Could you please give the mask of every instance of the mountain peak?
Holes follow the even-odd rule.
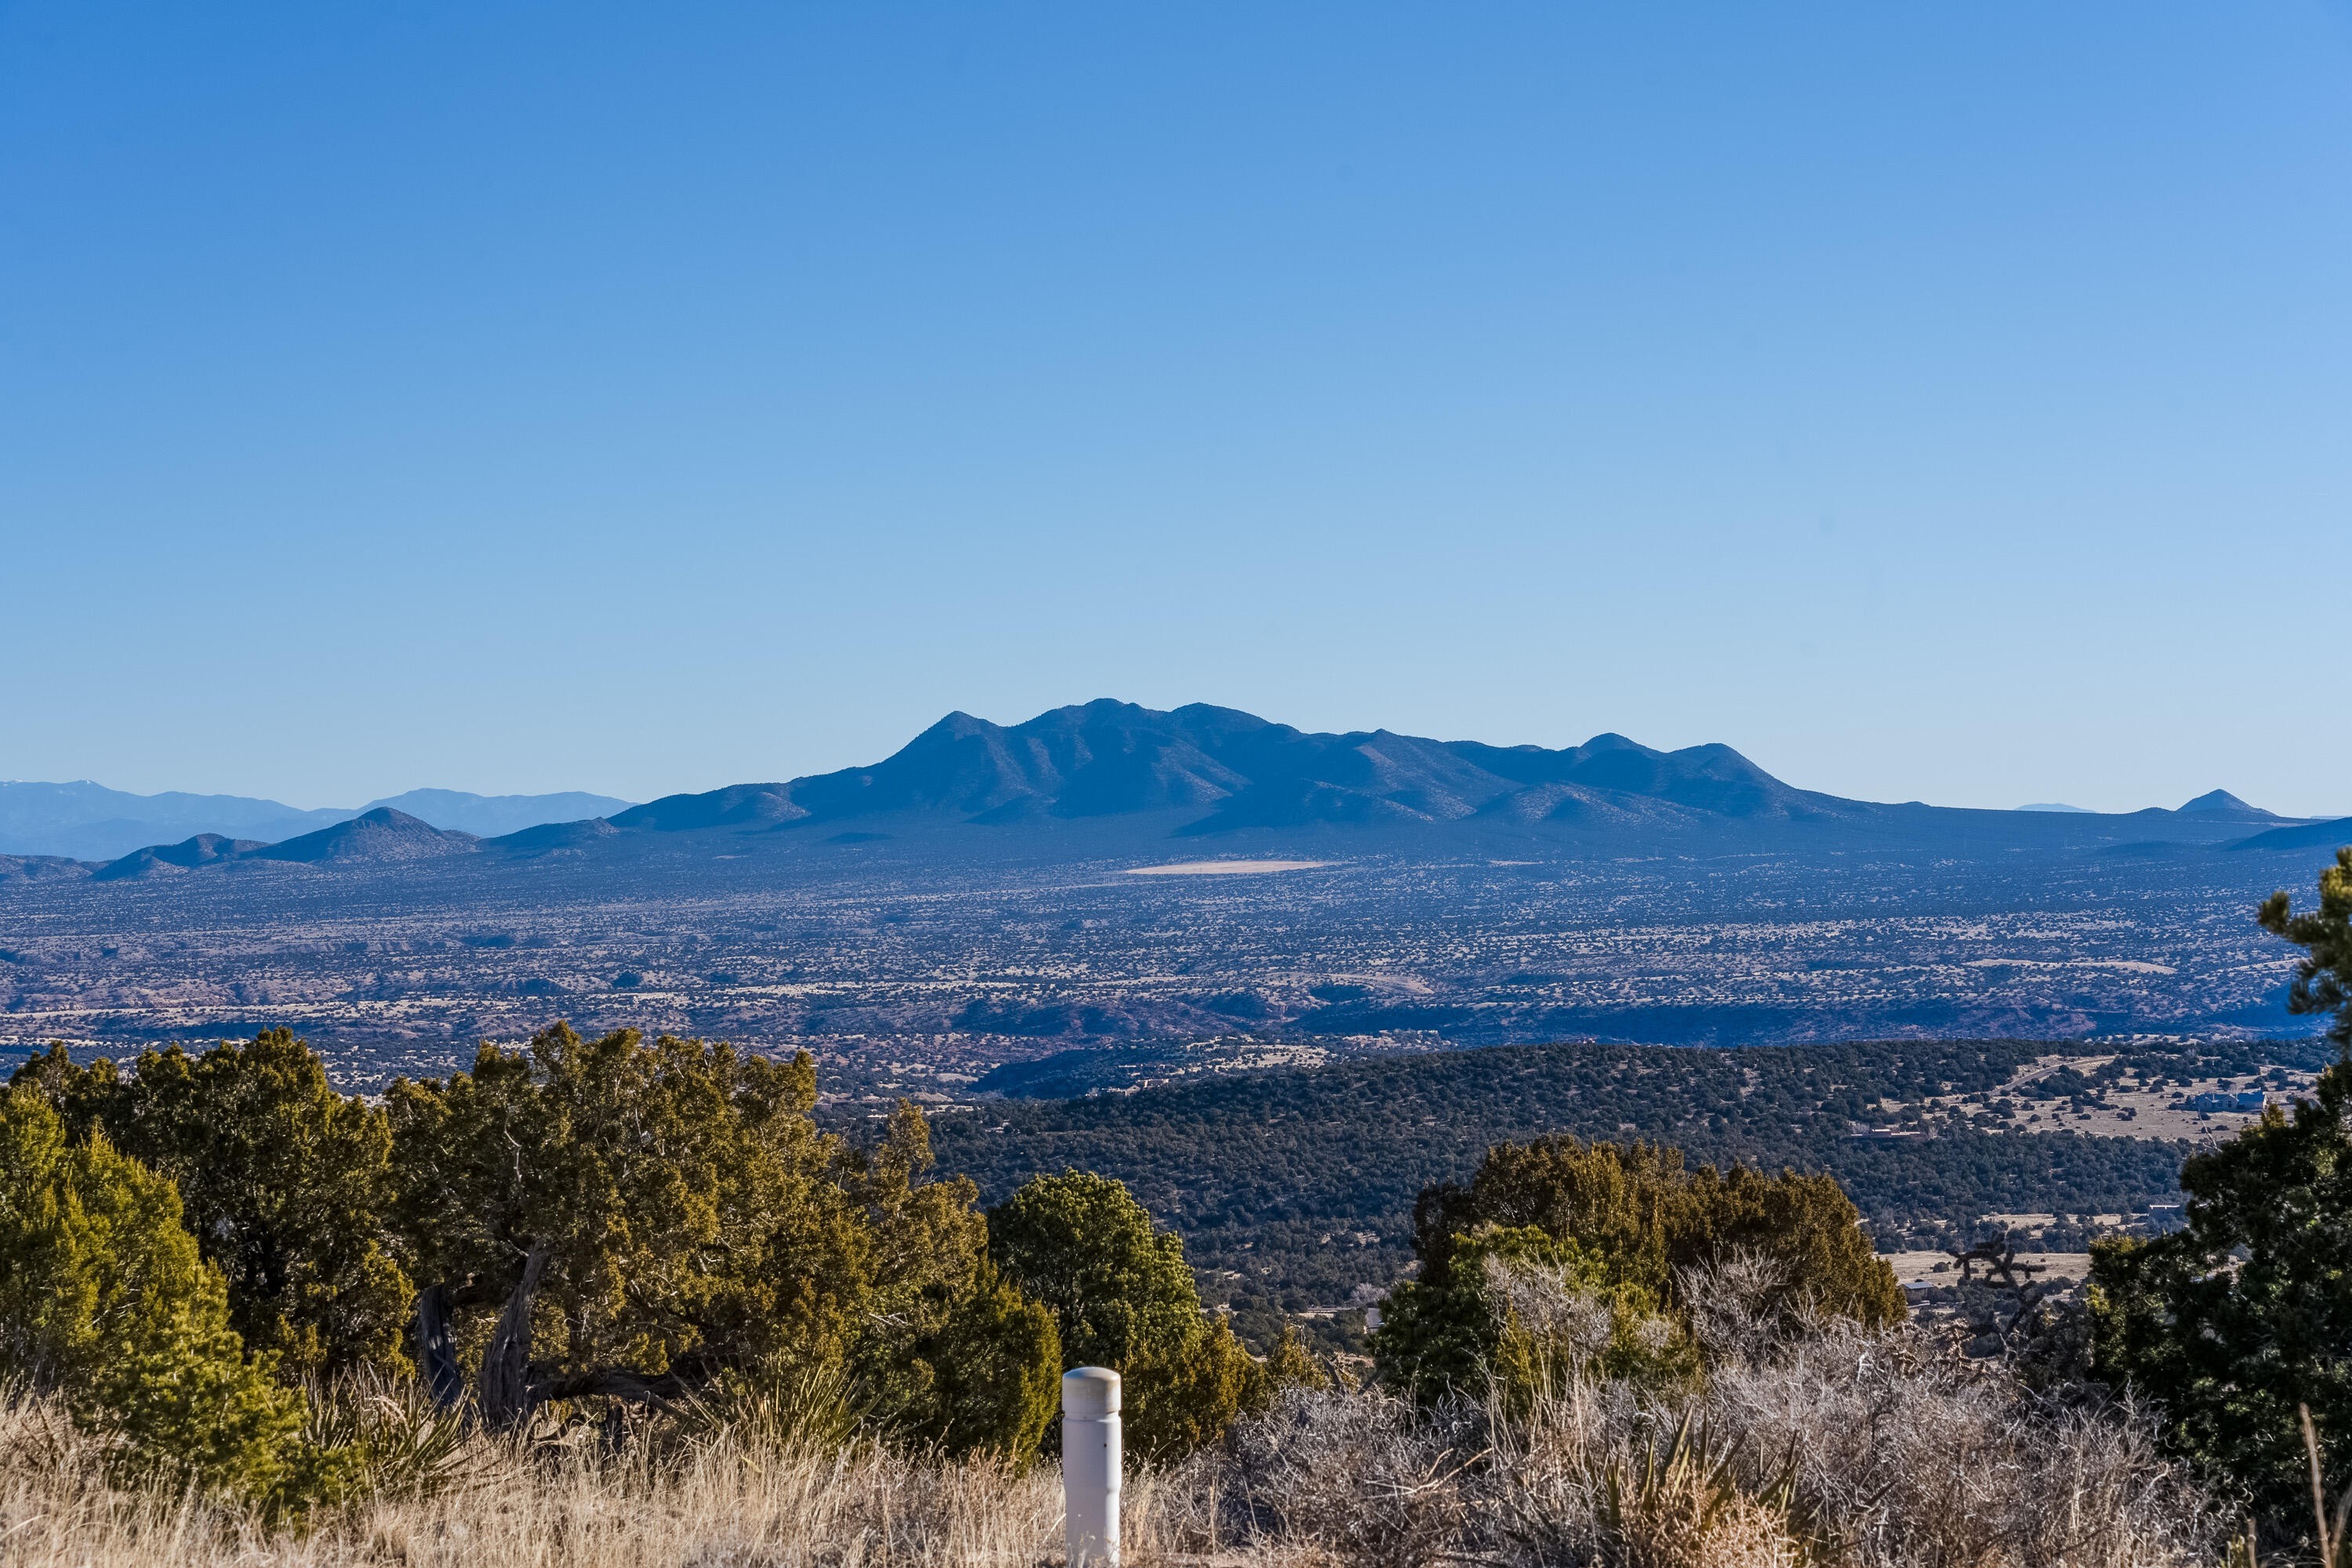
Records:
[[[440,830],[416,817],[389,806],[379,806],[350,820],[254,852],[252,858],[314,864],[403,861],[473,852],[479,841],[474,835]]]
[[[542,824],[609,816],[628,807],[631,803],[608,796],[576,791],[533,795],[487,796],[468,792],[438,788],[420,788],[370,802],[367,809],[389,806],[441,829],[461,831],[486,837],[505,836]]]
[[[2180,815],[2194,816],[2231,816],[2276,820],[2275,814],[2252,805],[2225,790],[2217,788],[2190,800],[2177,808]]]
[[[173,845],[146,847],[103,865],[94,874],[94,880],[108,880],[174,875],[215,862],[242,858],[267,847],[260,841],[228,838],[219,834],[203,833]]]
[[[1386,730],[1307,733],[1238,710],[1197,703],[1164,712],[1113,698],[1054,708],[1008,727],[953,710],[880,763],[772,784],[670,797],[611,817],[617,830],[735,826],[741,830],[916,814],[990,827],[1029,822],[1168,812],[1191,813],[1182,833],[1364,823],[1436,824],[1473,817],[1689,826],[1737,818],[1814,816],[1841,804],[1792,789],[1729,747],[1715,743],[1666,752],[1612,733],[1564,751],[1433,740]]]
[[[1160,839],[1251,831],[1435,830],[1457,824],[1469,834],[1554,837],[1578,843],[1759,843],[1787,833],[1813,845],[1839,839],[1888,843],[1985,834],[2042,844],[2105,842],[2114,826],[2063,824],[2063,805],[2027,805],[2006,829],[1917,804],[1879,805],[1793,788],[1726,743],[1659,750],[1610,731],[1567,748],[1437,740],[1383,728],[1307,732],[1239,710],[1196,702],[1166,712],[1108,697],[1051,709],[1008,726],[953,710],[880,762],[782,783],[740,784],[613,811],[606,796],[488,797],[423,788],[274,845],[208,831],[173,845],[151,840],[101,867],[79,860],[40,874],[122,878],[172,875],[225,860],[366,865],[471,854],[530,858],[628,852],[621,841],[649,833],[808,834],[771,842],[853,842],[949,830],[974,847],[984,838],[1035,843],[1028,835],[1058,821],[1131,817],[1130,831]],[[2171,810],[2132,813],[2136,830],[2189,844],[2241,836],[2284,821],[2221,789]],[[479,836],[435,825],[457,812],[514,808],[521,826]],[[71,794],[76,785],[0,786],[0,830],[21,790]],[[546,826],[540,814],[559,802],[577,811]]]

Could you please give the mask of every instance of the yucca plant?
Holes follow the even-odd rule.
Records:
[[[867,1410],[845,1369],[829,1362],[772,1362],[726,1376],[706,1392],[675,1406],[670,1431],[690,1444],[702,1445],[726,1438],[748,1453],[793,1457],[835,1452],[848,1446],[866,1424]]]
[[[1663,1455],[1654,1446],[1643,1452],[1638,1470],[1622,1457],[1612,1457],[1604,1467],[1598,1521],[1630,1568],[1798,1568],[1812,1560],[1797,1490],[1793,1451],[1760,1485],[1742,1484],[1739,1447],[1718,1453],[1694,1411],[1685,1411]]]
[[[459,1412],[437,1407],[415,1380],[393,1378],[363,1367],[308,1389],[308,1436],[320,1450],[344,1450],[359,1456],[359,1489],[367,1495],[395,1500],[425,1500],[484,1479],[479,1445],[471,1440],[467,1423]]]

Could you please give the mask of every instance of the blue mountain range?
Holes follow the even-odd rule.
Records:
[[[1195,704],[1166,712],[1107,699],[1051,710],[1010,727],[954,711],[881,762],[833,773],[663,797],[636,806],[591,795],[491,797],[420,790],[354,812],[306,812],[241,797],[121,795],[91,785],[0,785],[0,849],[50,858],[14,868],[15,877],[168,878],[233,861],[331,866],[405,861],[488,852],[499,858],[630,855],[659,840],[687,847],[705,837],[731,859],[752,849],[846,848],[908,838],[937,851],[1127,854],[1188,839],[1246,848],[1277,843],[1503,849],[1516,844],[1573,852],[1897,849],[1976,854],[2014,848],[2156,856],[2232,845],[2288,849],[2352,833],[2352,824],[2293,822],[2217,789],[2176,807],[2112,815],[2047,806],[1992,811],[1858,801],[1790,786],[1724,744],[1660,751],[1611,732],[1565,749],[1437,740],[1389,731],[1308,732],[1232,709]],[[166,819],[188,833],[122,845]]]

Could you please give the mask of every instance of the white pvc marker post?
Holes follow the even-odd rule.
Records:
[[[1122,1456],[1119,1373],[1099,1367],[1079,1367],[1065,1373],[1061,1383],[1066,1551],[1069,1568],[1117,1568],[1119,1559]]]

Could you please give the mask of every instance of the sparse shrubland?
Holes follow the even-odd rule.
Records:
[[[1199,1300],[1181,1247],[1115,1183],[1076,1173],[1038,1182],[999,1209],[996,1247],[970,1182],[929,1180],[928,1124],[909,1105],[867,1146],[817,1127],[813,1061],[772,1062],[716,1045],[620,1033],[589,1042],[559,1025],[518,1052],[485,1046],[470,1073],[394,1086],[381,1106],[335,1094],[309,1047],[281,1031],[205,1053],[148,1052],[129,1075],[53,1050],[19,1071],[0,1102],[0,1367],[27,1408],[72,1426],[72,1452],[133,1492],[142,1486],[293,1526],[373,1495],[387,1425],[368,1415],[393,1405],[433,1411],[436,1442],[572,1447],[585,1430],[609,1453],[685,1453],[760,1436],[763,1451],[920,1454],[938,1464],[1028,1466],[1052,1429],[1066,1323],[1082,1352],[1129,1373],[1139,1452],[1171,1458],[1219,1439],[1240,1412],[1265,1405],[1270,1377]]]
[[[1854,1124],[1898,1121],[1940,1097],[1990,1093],[2052,1048],[2048,1042],[1896,1041],[1721,1049],[1570,1044],[1381,1054],[1306,1069],[1227,1074],[1080,1100],[994,1102],[977,1114],[940,1117],[936,1140],[942,1168],[971,1175],[992,1203],[1036,1175],[1074,1166],[1123,1180],[1154,1215],[1181,1231],[1209,1297],[1232,1306],[1237,1328],[1262,1350],[1289,1313],[1350,1307],[1358,1286],[1387,1288],[1413,1252],[1415,1198],[1430,1185],[1463,1180],[1489,1147],[1559,1135],[1670,1144],[1719,1168],[1792,1169],[1832,1178],[1870,1221],[1874,1241],[1890,1247],[1967,1244],[1987,1213],[2146,1215],[2151,1204],[2175,1204],[2185,1142],[2059,1131],[1936,1108],[1935,1136],[1871,1139],[1850,1136]],[[2134,1054],[2135,1070],[2166,1079],[2242,1072],[2264,1060],[2311,1061],[2308,1048],[2273,1044],[2149,1047]]]
[[[2094,1363],[2100,1376],[2137,1389],[2163,1408],[2167,1440],[2245,1503],[2258,1521],[2257,1537],[2317,1553],[2322,1537],[2344,1533],[2346,1512],[2328,1530],[2312,1512],[2313,1492],[2352,1508],[2352,1054],[2320,1074],[2312,1094],[2286,1111],[2274,1105],[2236,1137],[2190,1158],[2183,1168],[2187,1226],[2149,1242],[2117,1240],[2095,1249],[2091,1296]],[[2296,1013],[2330,1016],[2329,1039],[2352,1052],[2352,847],[2321,876],[2317,905],[2297,915],[2282,891],[2262,908],[2263,925],[2303,949],[2289,1000]]]
[[[1915,1331],[1792,1314],[1787,1277],[1769,1261],[1745,1255],[1680,1279],[1692,1360],[1670,1372],[1610,1364],[1587,1338],[1596,1298],[1576,1271],[1530,1263],[1492,1303],[1526,1344],[1517,1387],[1418,1408],[1378,1387],[1289,1385],[1212,1446],[1131,1474],[1127,1504],[1129,1562],[1406,1568],[1440,1561],[1662,1568],[1798,1564],[2156,1567],[2216,1562],[2220,1530],[2199,1489],[2157,1454],[2150,1424],[2123,1407],[2087,1412],[2044,1400]],[[1042,1564],[1058,1557],[1058,1479],[1051,1465],[952,1459],[838,1426],[820,1390],[780,1385],[717,1411],[690,1406],[645,1423],[620,1451],[586,1427],[524,1435],[443,1426],[412,1384],[367,1390],[345,1384],[321,1400],[364,1460],[343,1503],[315,1514],[306,1533],[273,1529],[255,1510],[124,1478],[55,1401],[20,1397],[0,1417],[0,1520],[11,1564],[122,1568],[149,1563],[417,1564],[763,1565],[904,1563]]]
[[[2182,1565],[2217,1561],[2220,1531],[2199,1487],[2158,1454],[2150,1423],[2121,1405],[2091,1412],[2042,1400],[1998,1370],[1973,1364],[1916,1331],[1789,1315],[1790,1284],[1778,1268],[1751,1256],[1683,1276],[1702,1373],[1614,1371],[1591,1293],[1563,1270],[1546,1305],[1542,1270],[1521,1269],[1505,1310],[1543,1373],[1514,1389],[1420,1411],[1379,1391],[1288,1392],[1212,1460],[1195,1459],[1191,1498],[1214,1506],[1187,1522],[1196,1545],[1212,1537],[1381,1568],[1444,1560],[1659,1568],[1742,1568],[1778,1564]]]
[[[818,1126],[813,1062],[772,1063],[697,1040],[582,1039],[559,1026],[515,1053],[485,1047],[470,1074],[395,1086],[381,1105],[337,1096],[302,1043],[278,1034],[196,1058],[152,1052],[131,1074],[42,1057],[0,1095],[0,1554],[6,1564],[720,1564],[1045,1563],[1059,1552],[1052,1415],[1064,1365],[1105,1363],[1128,1379],[1129,1561],[1375,1568],[1449,1562],[1612,1568],[2137,1568],[2317,1561],[2344,1525],[2298,1510],[2346,1497],[2351,1059],[2322,1075],[2315,1098],[2190,1162],[2186,1230],[2102,1250],[2086,1304],[2023,1299],[1992,1357],[1913,1322],[1846,1194],[1827,1176],[1689,1165],[1674,1148],[1549,1137],[1494,1147],[1468,1181],[1428,1186],[1414,1209],[1415,1277],[1390,1294],[1371,1361],[1322,1362],[1294,1330],[1261,1363],[1200,1299],[1181,1245],[1115,1180],[1076,1170],[1036,1177],[984,1213],[971,1182],[930,1179],[928,1124],[908,1106],[863,1145]],[[2352,1041],[2352,850],[2306,916],[2270,905],[2264,922],[2307,950],[2294,1000]]]

